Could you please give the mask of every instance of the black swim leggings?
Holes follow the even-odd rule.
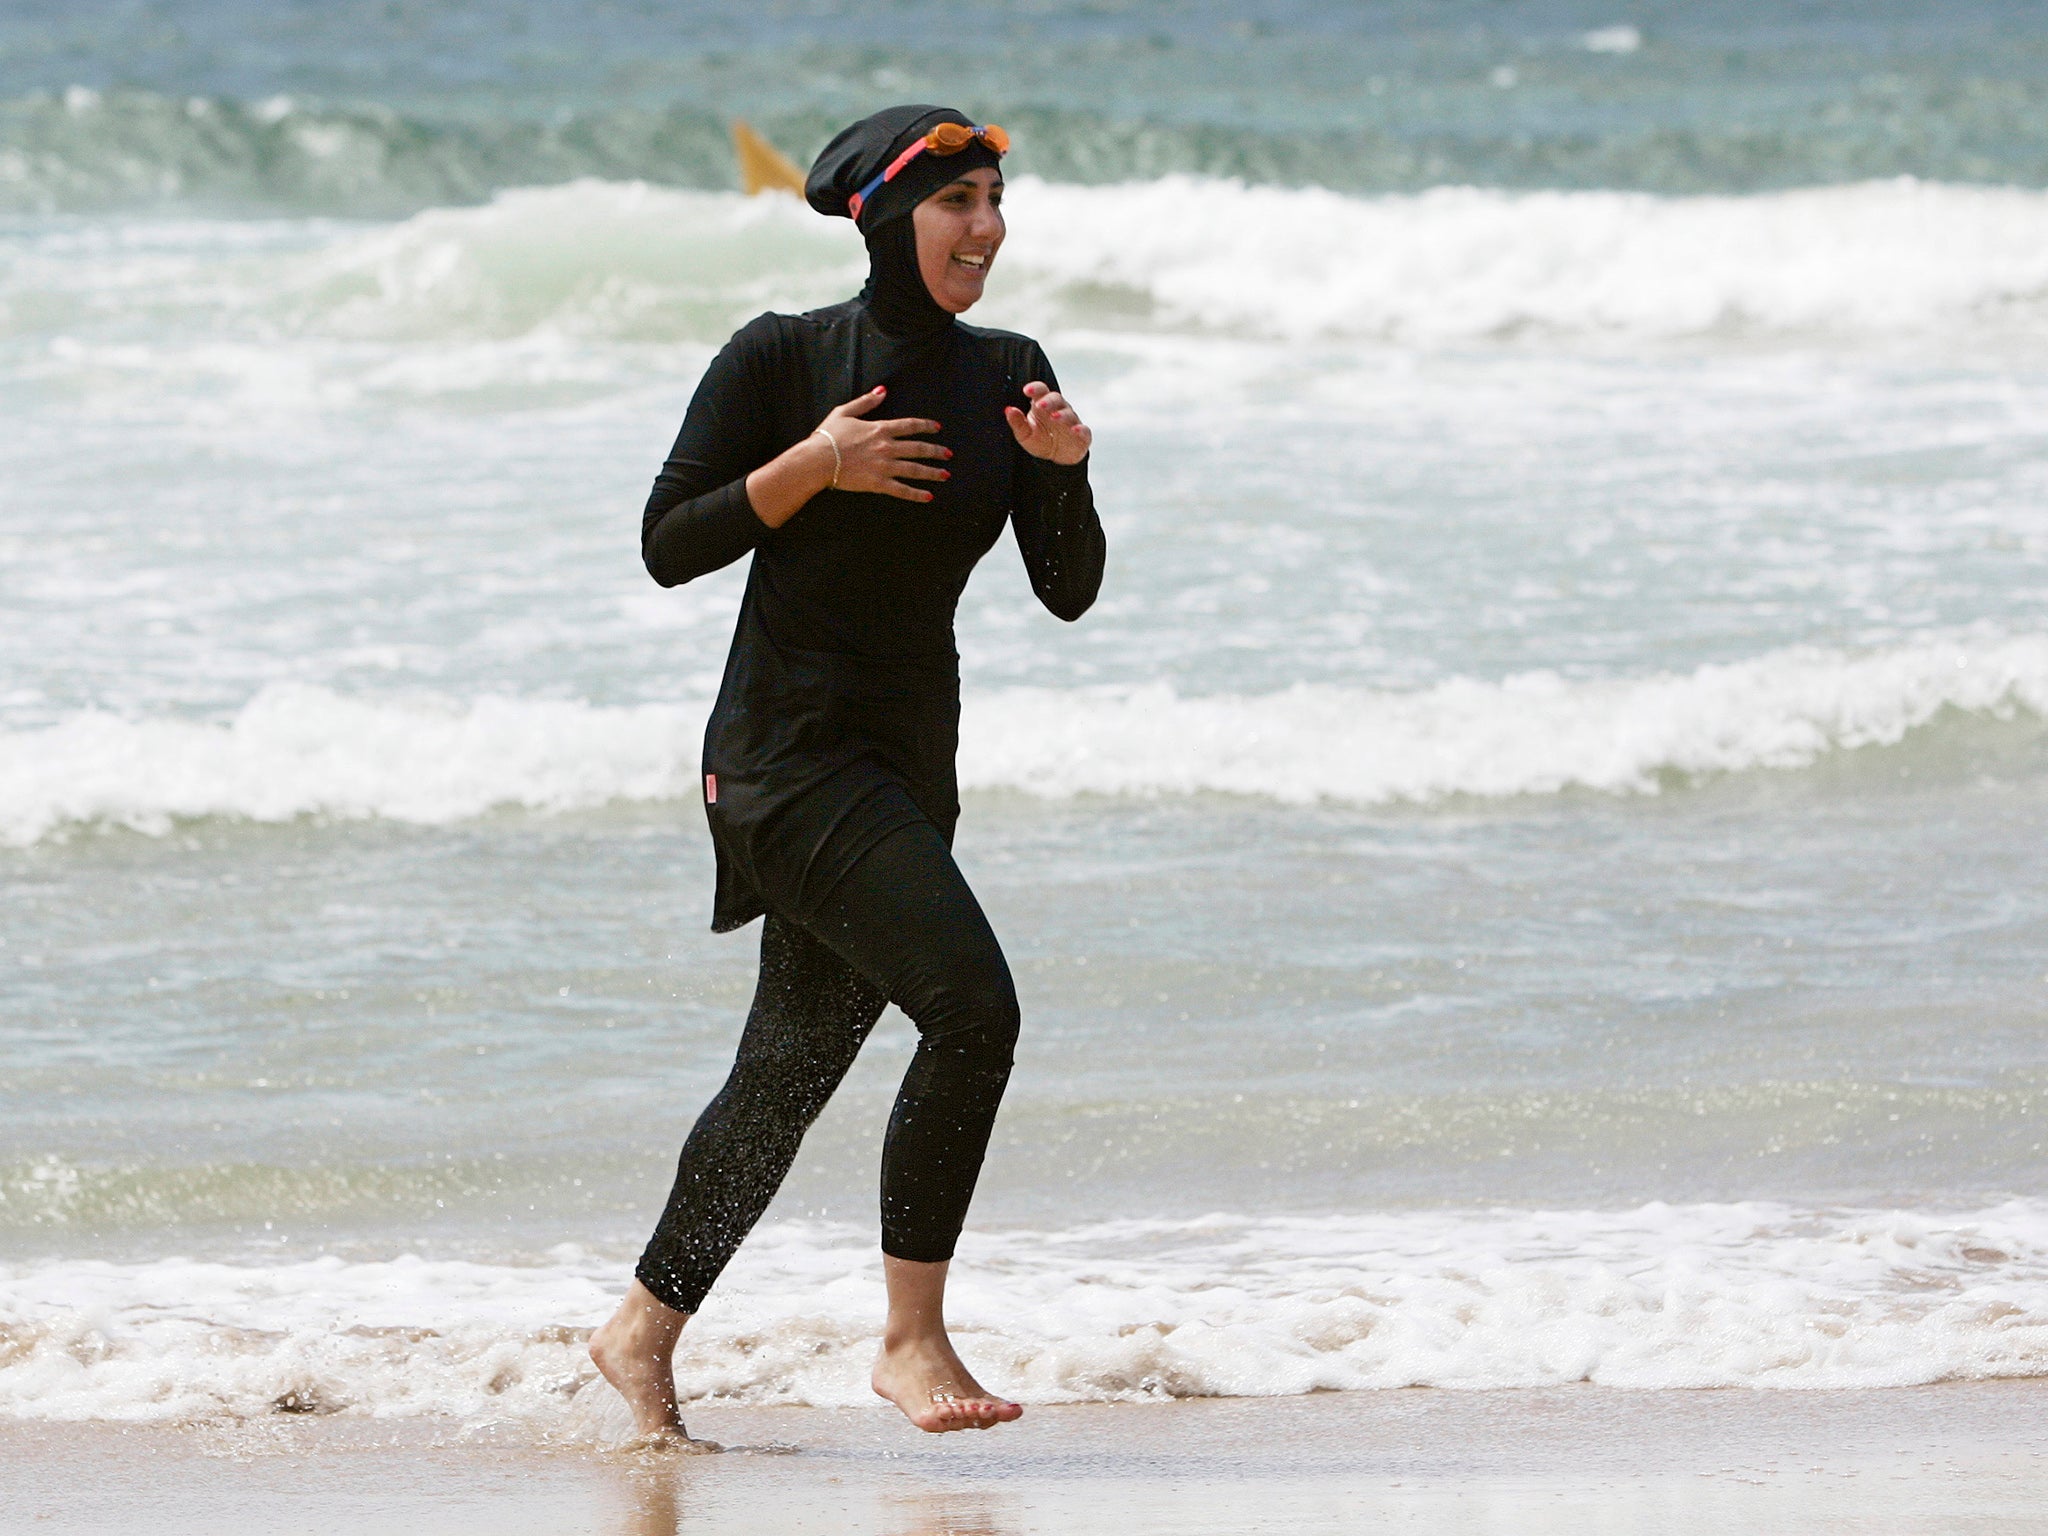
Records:
[[[995,934],[935,827],[922,821],[890,832],[852,866],[809,922],[770,914],[763,930],[759,982],[730,1077],[698,1119],[682,1150],[672,1194],[635,1274],[651,1293],[670,1307],[693,1313],[787,1175],[802,1137],[834,1092],[888,1001],[898,1004],[921,1034],[889,1121],[881,1174],[882,1248],[890,1256],[929,1263],[950,1258],[962,1228],[1013,1059],[1020,1020],[1014,985]]]

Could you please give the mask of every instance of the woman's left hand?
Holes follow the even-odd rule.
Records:
[[[1024,394],[1030,402],[1029,413],[1014,406],[1005,407],[1005,416],[1020,446],[1036,457],[1064,465],[1074,465],[1086,456],[1092,443],[1092,433],[1065,399],[1042,382],[1033,382],[1024,386]]]

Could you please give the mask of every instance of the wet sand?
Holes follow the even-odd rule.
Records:
[[[12,1532],[321,1532],[499,1536],[583,1532],[670,1536],[679,1531],[876,1533],[880,1536],[1133,1536],[1137,1533],[1354,1532],[1376,1527],[1519,1533],[1613,1531],[2044,1532],[2048,1517],[2048,1383],[2030,1381],[1839,1393],[1720,1391],[1635,1393],[1591,1388],[1485,1393],[1414,1391],[1031,1409],[1022,1424],[986,1434],[925,1438],[883,1410],[697,1408],[691,1428],[740,1449],[724,1456],[691,1458],[544,1444],[516,1426],[302,1417],[187,1427],[36,1424],[0,1425],[0,1528]]]

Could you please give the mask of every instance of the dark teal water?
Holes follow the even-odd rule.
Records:
[[[1090,182],[1189,172],[1371,192],[1440,184],[1742,191],[1889,176],[2048,184],[2048,16],[2040,6],[1977,0],[1951,5],[1458,3],[1334,6],[1263,0],[1237,4],[818,4],[741,7],[657,1],[587,6],[479,3],[161,4],[9,7],[0,24],[0,205],[26,210],[154,204],[386,213],[480,198],[501,187],[598,175],[704,188],[731,185],[726,120],[746,115],[805,158],[843,121],[897,100],[954,102],[1018,130],[1017,169]]]

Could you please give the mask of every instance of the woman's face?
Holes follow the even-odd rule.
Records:
[[[950,313],[961,314],[980,299],[989,270],[1006,234],[1001,208],[1003,185],[999,171],[987,166],[968,172],[921,202],[912,213],[921,278],[935,302]]]

